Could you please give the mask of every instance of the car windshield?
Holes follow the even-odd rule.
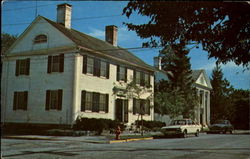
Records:
[[[216,124],[227,124],[229,123],[225,120],[219,120],[214,123]]]
[[[171,125],[186,125],[186,120],[173,120],[171,123]]]

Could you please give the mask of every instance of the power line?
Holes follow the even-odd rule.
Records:
[[[19,8],[11,9],[3,9],[2,12],[6,12],[11,11],[21,10],[31,8],[42,7],[51,5],[55,5],[57,3],[50,3],[52,4],[41,5],[26,7]]]
[[[91,20],[94,19],[106,18],[110,17],[123,16],[120,14],[116,15],[111,15],[99,16],[87,17],[77,18],[73,18],[70,20],[75,21],[89,19]],[[4,27],[5,26],[18,25],[22,25],[31,24],[31,22],[26,22],[22,23],[17,23],[5,24],[1,25]],[[39,22],[42,23],[44,22]],[[46,23],[45,21],[44,23]]]

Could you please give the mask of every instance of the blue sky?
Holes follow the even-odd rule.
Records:
[[[2,4],[2,32],[20,35],[35,18],[36,13],[54,21],[56,21],[56,10],[57,4],[65,3],[66,2],[72,5],[72,28],[100,39],[104,40],[105,31],[105,26],[110,25],[114,25],[118,26],[118,45],[124,48],[128,48],[141,47],[142,42],[147,41],[147,39],[141,39],[132,31],[128,31],[123,22],[129,22],[139,24],[147,22],[148,18],[135,14],[128,19],[125,15],[121,15],[123,9],[128,2],[126,1],[55,1],[4,1]],[[225,65],[222,65],[224,76],[232,84],[234,88],[241,89],[250,89],[250,71],[243,71],[243,67],[235,65],[235,64],[231,62]],[[189,55],[191,58],[192,69],[205,69],[209,77],[211,77],[211,72],[215,65],[215,60],[213,59],[208,60],[207,56],[207,52],[195,48],[190,51]],[[136,50],[129,50],[150,65],[153,65],[153,57],[158,55],[160,49],[140,49]],[[36,11],[36,5],[38,6]]]

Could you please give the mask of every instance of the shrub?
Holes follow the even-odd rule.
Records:
[[[167,125],[163,122],[159,121],[149,121],[143,120],[143,126],[151,130],[152,130],[156,128],[160,128],[164,126],[165,126]],[[137,120],[136,119],[135,124],[141,126],[142,125],[142,121],[141,120]]]
[[[97,135],[98,134],[100,135],[104,129],[111,130],[109,129],[114,129],[119,125],[123,131],[125,127],[125,126],[119,122],[114,120],[108,119],[104,119],[90,118],[78,117],[74,126],[74,130],[92,131],[97,131]]]

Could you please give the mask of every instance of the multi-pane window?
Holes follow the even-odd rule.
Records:
[[[16,60],[16,70],[15,72],[16,76],[23,75],[29,75],[30,63],[30,59],[28,58],[29,59]]]
[[[93,99],[92,96],[92,92],[86,92],[85,103],[85,110],[91,110],[92,111],[93,100],[91,99]]]
[[[85,74],[92,74],[94,76],[101,77],[99,76],[106,77],[108,80],[109,76],[109,63],[101,60],[97,58],[87,57],[89,56],[84,55],[83,58],[83,65],[82,72]]]
[[[146,86],[149,87],[150,85],[150,75],[147,73],[139,71],[134,70],[134,79],[137,85],[138,84],[142,86]]]
[[[87,59],[87,73],[92,74],[94,73],[94,59],[89,57]]]
[[[93,92],[82,91],[81,104],[81,111],[87,111],[98,112],[103,111],[107,113],[108,111],[108,104],[109,98],[108,94],[104,94]]]
[[[103,61],[101,61],[100,66],[101,64],[100,69],[100,74],[102,77],[106,77],[107,75],[107,63]]]
[[[137,71],[135,73],[135,78],[136,84],[141,84],[141,72]]]
[[[33,44],[46,43],[47,41],[47,36],[43,34],[39,34],[41,35],[38,35],[35,37],[33,42],[35,43]]]
[[[64,70],[64,54],[60,54],[60,55],[53,56],[49,56],[48,59],[48,67],[47,71],[48,73],[55,72],[63,72]]]
[[[101,111],[105,111],[106,105],[106,95],[104,94],[100,94],[100,98],[99,109]]]
[[[47,90],[46,93],[46,105],[45,109],[48,110],[52,109],[53,110],[62,110],[62,102],[63,90],[59,89],[60,90]]]
[[[146,86],[150,86],[150,75],[147,73],[145,73],[144,76],[144,81]]]
[[[135,99],[134,97],[133,102],[133,114],[144,114],[142,115],[146,114],[150,115],[150,100],[142,99]]]
[[[13,108],[13,110],[21,109],[23,110],[27,110],[28,98],[28,92],[26,91],[22,91],[24,92],[14,92]]]
[[[133,114],[140,114],[140,100],[138,99],[133,98]]]
[[[127,68],[117,65],[117,81],[122,81],[127,82]]]

